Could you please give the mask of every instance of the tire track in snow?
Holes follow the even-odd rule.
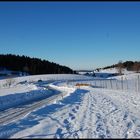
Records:
[[[19,109],[15,109],[8,111],[10,112],[4,112],[4,116],[3,114],[0,118],[0,125],[7,124],[11,122],[15,121],[21,117],[22,117],[27,114],[31,111],[33,111],[33,110],[38,108],[41,107],[47,103],[48,104],[53,101],[59,97],[61,97],[61,95],[59,94],[57,95],[55,95],[50,97],[46,99],[44,99],[40,101],[38,101],[34,103],[30,106],[31,105],[27,106],[24,107],[23,105],[23,108],[18,110]]]

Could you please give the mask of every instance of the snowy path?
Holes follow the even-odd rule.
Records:
[[[135,115],[135,111],[125,104],[115,96],[113,97],[111,93],[112,91],[91,88],[83,87],[82,89],[78,89],[74,92],[68,96],[52,105],[44,107],[31,113],[22,120],[16,123],[14,127],[17,131],[6,136],[5,137],[16,138],[140,138],[140,117]],[[25,125],[29,122],[34,122],[30,127]],[[11,125],[5,126],[7,130],[8,128],[11,129],[12,123]],[[5,128],[1,128],[0,131],[3,132]],[[140,112],[140,107],[139,107],[137,111]],[[2,137],[2,133],[0,133],[1,135]]]
[[[68,92],[61,92],[57,90],[51,86],[45,85],[47,86],[44,86],[47,90],[50,95],[47,97],[38,101],[34,101],[34,102],[23,105],[22,104],[16,107],[13,107],[4,111],[0,111],[0,125],[4,125],[9,123],[14,122],[21,118],[25,116],[29,113],[42,107],[46,105],[53,104],[53,102],[57,102],[56,101],[64,98],[64,96],[68,96],[66,95],[70,93]]]
[[[62,95],[58,94],[59,95],[55,95],[46,99],[44,99],[40,101],[38,101],[32,104],[21,106],[19,108],[15,108],[9,109],[5,111],[0,112],[1,113],[0,116],[0,125],[7,124],[11,122],[15,121],[29,113],[34,110],[40,108],[38,107],[42,107],[44,105],[51,103],[59,97],[63,98],[62,97]]]

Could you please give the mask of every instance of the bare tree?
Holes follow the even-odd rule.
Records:
[[[27,64],[23,67],[24,75],[26,72],[26,76],[28,74],[29,70],[29,68]]]
[[[135,63],[133,66],[133,70],[137,72],[137,73],[140,72],[140,63]]]
[[[8,77],[10,78],[6,79],[6,83],[8,87],[9,87],[16,82],[15,81],[12,77]]]
[[[120,76],[121,74],[122,76],[123,66],[123,62],[120,60],[118,63],[116,68]]]

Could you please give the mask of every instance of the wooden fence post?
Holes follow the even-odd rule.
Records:
[[[135,90],[137,93],[137,79],[135,79]]]
[[[121,85],[123,91],[123,77],[121,77]]]
[[[127,90],[128,92],[128,79],[126,78]]]
[[[117,80],[115,80],[116,82],[116,89],[118,90]]]
[[[111,88],[112,90],[112,80],[110,78],[110,82]]]
[[[105,88],[107,88],[107,80],[105,80]]]
[[[139,83],[140,85],[139,80],[139,76],[138,74],[137,83],[137,92],[139,92]]]
[[[100,87],[102,87],[101,78],[100,80]]]
[[[104,88],[105,88],[104,84],[105,85],[104,81],[105,83],[105,80],[103,80],[103,89]]]

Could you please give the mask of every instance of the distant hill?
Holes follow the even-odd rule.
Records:
[[[0,69],[6,68],[6,69],[14,71],[19,71],[28,73],[32,75],[41,74],[69,74],[74,73],[74,71],[68,67],[64,66],[51,62],[50,62],[46,60],[42,60],[38,58],[31,58],[27,56],[22,55],[22,56],[10,54],[1,54],[0,57]]]
[[[126,69],[128,71],[138,71],[136,72],[140,71],[140,61],[128,61],[124,62],[120,62],[122,63],[122,67]],[[118,67],[119,64],[117,63],[118,64],[114,64],[110,66],[107,66],[101,69],[105,69],[106,69]],[[102,68],[100,68],[96,69],[98,70]]]

